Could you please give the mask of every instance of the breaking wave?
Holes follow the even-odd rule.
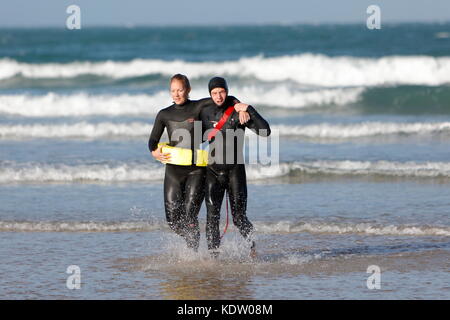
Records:
[[[305,232],[315,234],[355,234],[378,235],[419,236],[450,236],[450,228],[441,226],[388,225],[384,225],[371,223],[337,223],[315,222],[306,222],[277,221],[273,222],[254,222],[256,232],[270,234],[282,234],[303,233]],[[143,221],[129,222],[125,221],[117,222],[71,221],[0,221],[0,231],[7,232],[149,232],[159,230],[170,231],[165,221]],[[235,230],[232,225],[230,230]]]
[[[331,57],[319,54],[305,54],[275,57],[268,57],[258,56],[231,61],[217,62],[188,62],[180,60],[169,61],[153,59],[136,59],[124,62],[118,61],[54,63],[28,64],[5,58],[0,60],[0,68],[2,72],[0,79],[6,79],[19,75],[28,78],[69,78],[84,75],[94,75],[115,78],[125,78],[156,74],[170,76],[176,73],[186,74],[192,79],[220,74],[227,76],[252,77],[262,81],[292,81],[302,84],[321,86],[374,86],[392,84],[439,85],[450,82],[450,57],[414,56],[390,56],[378,58],[363,58],[343,56],[339,57]]]
[[[154,115],[161,109],[172,104],[168,92],[162,90],[152,95],[142,94],[132,95],[128,94],[112,95],[90,95],[83,93],[68,95],[61,95],[51,92],[41,96],[23,95],[6,95],[0,96],[0,113],[25,117],[67,117],[101,115],[109,116],[130,115]],[[342,88],[315,90],[293,90],[283,85],[268,89],[252,86],[248,86],[233,90],[233,94],[249,103],[256,105],[266,105],[289,108],[302,108],[320,105],[342,105],[355,102],[363,91],[363,88]],[[190,96],[202,98],[208,94],[199,90],[194,90]]]
[[[450,122],[429,122],[407,123],[385,122],[361,122],[363,123],[341,124],[324,123],[308,125],[275,125],[271,126],[272,132],[278,132],[280,136],[315,138],[322,139],[341,139],[376,136],[391,135],[435,134],[446,133],[450,133]],[[143,138],[148,137],[152,129],[152,124],[141,122],[120,123],[106,122],[95,123],[81,122],[75,123],[45,124],[0,125],[0,139],[16,139],[49,138],[70,139],[74,138],[93,139],[108,139],[116,137],[133,138]]]
[[[164,166],[156,163],[122,163],[88,164],[77,165],[24,163],[20,164],[5,162],[0,168],[0,183],[67,183],[99,182],[104,183],[135,182],[162,181],[164,177]],[[298,174],[317,175],[379,176],[396,177],[433,178],[450,178],[450,163],[444,162],[412,162],[370,161],[345,161],[319,160],[318,161],[281,163],[266,166],[253,164],[247,165],[247,179],[252,180],[260,180],[294,176]]]

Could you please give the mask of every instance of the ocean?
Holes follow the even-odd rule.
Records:
[[[384,24],[381,30],[368,30],[364,24],[314,25],[103,28],[95,27],[70,30],[60,28],[0,29],[0,299],[309,299],[450,299],[450,24],[409,24]],[[201,242],[199,253],[189,252],[182,240],[172,233],[165,222],[163,198],[164,166],[152,158],[146,145],[157,111],[171,104],[167,83],[174,73],[187,74],[192,85],[191,99],[208,97],[207,82],[213,75],[227,78],[231,94],[255,107],[270,123],[279,151],[277,165],[248,164],[248,218],[254,223],[258,257],[254,261],[248,257],[249,248],[232,225],[225,234],[219,259],[211,259],[206,248],[204,203],[200,212]],[[226,224],[225,204],[222,209],[221,228]]]

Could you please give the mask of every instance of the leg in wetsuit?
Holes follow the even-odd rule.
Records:
[[[206,234],[209,250],[216,250],[220,245],[220,232],[219,228],[220,216],[220,212],[225,190],[226,190],[229,196],[233,222],[245,239],[250,240],[250,236],[253,230],[253,226],[246,216],[247,202],[247,191],[245,165],[240,164],[234,165],[222,165],[208,166],[206,176],[206,191],[205,200],[207,208],[207,219]]]
[[[164,196],[166,216],[167,221],[171,229],[186,240],[188,247],[197,250],[199,246],[200,233],[198,219],[198,215],[204,195],[205,168],[194,166],[183,166],[167,164],[166,167],[164,183]]]

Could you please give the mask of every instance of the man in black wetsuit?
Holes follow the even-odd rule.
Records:
[[[199,119],[200,110],[205,106],[213,104],[211,98],[207,98],[196,101],[189,100],[188,95],[191,89],[188,78],[179,74],[173,76],[170,82],[171,94],[174,104],[159,111],[155,119],[154,124],[148,143],[148,147],[154,158],[164,163],[170,161],[170,155],[162,152],[158,144],[166,127],[169,139],[169,146],[192,150],[191,165],[166,164],[164,183],[164,198],[166,218],[171,229],[186,240],[188,247],[197,250],[199,245],[200,233],[198,221],[198,214],[204,197],[205,167],[196,166],[196,151],[202,140],[202,131],[195,135],[195,121]],[[239,112],[244,118],[249,115],[245,112]],[[198,123],[201,131],[201,123]]]
[[[247,127],[259,135],[266,137],[270,135],[270,128],[268,123],[252,106],[240,103],[236,106],[232,98],[228,96],[228,87],[224,78],[216,77],[211,79],[208,86],[214,105],[205,106],[199,114],[203,124],[203,129],[213,134],[209,135],[210,149],[206,177],[206,189],[205,200],[207,208],[207,221],[206,232],[208,247],[214,257],[218,255],[218,249],[220,245],[220,233],[219,228],[221,204],[226,190],[229,196],[231,210],[234,224],[239,230],[242,236],[251,243],[251,256],[255,256],[255,245],[251,237],[254,227],[248,219],[246,214],[247,202],[247,191],[245,166],[243,156],[243,147],[245,127]],[[243,125],[239,120],[239,111],[247,111],[251,119]],[[229,117],[225,121],[224,113],[228,113]],[[235,106],[235,110],[229,109],[230,106]]]

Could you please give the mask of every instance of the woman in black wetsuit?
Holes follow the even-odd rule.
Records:
[[[170,79],[170,91],[174,104],[159,111],[155,119],[153,128],[149,139],[148,146],[154,158],[166,164],[164,183],[164,198],[166,218],[171,229],[186,240],[188,247],[197,250],[199,246],[200,233],[198,219],[198,215],[204,196],[205,172],[205,167],[197,166],[195,162],[196,151],[202,141],[202,132],[194,135],[195,121],[199,120],[200,111],[205,106],[213,103],[211,99],[207,98],[196,101],[187,99],[191,89],[188,77],[177,73]],[[192,150],[192,160],[190,165],[179,165],[167,163],[170,159],[170,153],[162,153],[162,147],[157,146],[166,127],[169,138],[169,146]],[[245,112],[240,112],[243,122],[249,115]],[[180,129],[187,133],[187,137],[178,134]],[[202,124],[198,122],[200,130]]]

